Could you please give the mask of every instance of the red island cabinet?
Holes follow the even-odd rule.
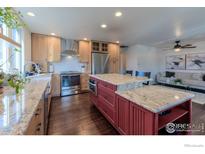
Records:
[[[98,86],[98,94],[99,109],[101,112],[114,127],[115,127],[116,123],[116,113],[115,96],[115,92],[117,88],[117,86],[111,84],[100,80],[99,79],[97,84]]]
[[[150,135],[157,134],[157,131],[158,133],[156,126],[157,128],[157,122],[156,114],[153,113],[133,103],[130,103],[130,134],[133,135]]]
[[[130,134],[130,114],[129,116],[130,112],[130,102],[122,97],[118,97],[117,95],[116,100],[116,121],[118,132],[120,132],[120,134],[126,135]]]
[[[127,135],[151,135],[164,134],[168,134],[164,131],[162,131],[166,126],[169,123],[175,122],[173,123],[190,124],[191,122],[191,100],[189,100],[168,110],[162,111],[159,113],[155,113],[148,110],[118,95],[116,95],[116,119],[117,129],[120,134]],[[183,131],[185,132],[181,132],[178,134],[190,134],[190,131]],[[164,115],[160,114],[165,112],[169,110],[169,113]]]
[[[95,94],[92,92],[90,92],[90,99],[93,104],[95,104],[95,105],[105,117],[115,128],[116,118],[116,114],[115,97],[115,91],[117,90],[117,86],[91,77],[90,79],[95,80],[95,83],[97,87],[97,93]]]
[[[125,135],[154,135],[168,133],[164,130],[167,124],[172,122],[176,123],[180,123],[191,124],[191,99],[185,102],[166,110],[159,113],[155,113],[148,110],[142,107],[137,104],[126,99],[116,94],[117,86],[101,80],[93,78],[90,78],[94,80],[97,86],[97,93],[90,92],[90,99],[105,117],[116,129],[120,134]],[[190,132],[183,132],[180,134],[190,134]],[[167,114],[163,113],[167,112]]]

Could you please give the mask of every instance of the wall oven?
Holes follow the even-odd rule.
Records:
[[[89,79],[89,88],[90,92],[94,93],[93,94],[97,96],[97,84],[95,80],[91,79]]]
[[[76,94],[80,93],[80,74],[82,73],[74,72],[62,72],[61,75],[61,96],[64,96]]]

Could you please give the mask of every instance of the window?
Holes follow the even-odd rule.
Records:
[[[1,29],[0,32],[1,37],[0,38],[0,69],[3,69],[4,72],[9,72],[15,70],[21,71],[22,69],[22,56],[20,44],[21,40],[21,30],[19,29],[10,29],[4,24],[3,24],[0,29]]]

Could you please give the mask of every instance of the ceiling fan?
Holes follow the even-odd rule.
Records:
[[[182,45],[180,42],[182,41],[178,40],[174,42],[176,43],[175,44],[173,48],[165,49],[166,50],[170,50],[174,49],[176,52],[181,50],[182,49],[196,48],[196,46],[191,45],[193,44],[188,44]]]

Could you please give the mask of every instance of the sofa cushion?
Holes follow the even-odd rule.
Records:
[[[176,78],[183,79],[192,79],[192,73],[182,72],[177,72],[175,76]]]
[[[197,80],[193,80],[185,79],[183,80],[183,84],[184,84],[192,86],[203,87],[205,87],[205,81],[199,80],[201,81]]]

